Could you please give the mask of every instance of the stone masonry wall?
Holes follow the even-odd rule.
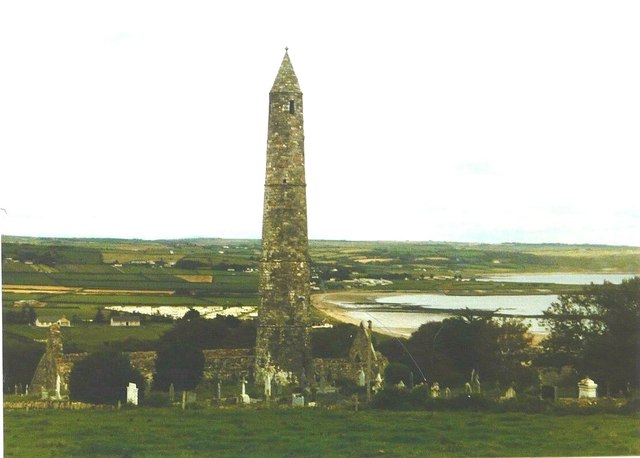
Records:
[[[269,96],[269,115],[264,200],[260,289],[261,302],[258,311],[258,324],[256,344],[256,367],[258,376],[267,365],[295,374],[299,380],[304,372],[305,378],[311,374],[312,366],[310,346],[310,272],[308,248],[306,190],[304,159],[304,138],[302,93],[288,55],[286,52]]]

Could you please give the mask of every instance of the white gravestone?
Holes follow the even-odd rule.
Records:
[[[302,394],[298,394],[294,393],[293,395],[292,393],[292,406],[295,407],[304,407],[304,397]]]
[[[597,398],[597,389],[598,385],[592,380],[588,377],[585,378],[578,383],[579,393],[579,398]]]
[[[366,377],[365,373],[363,369],[360,369],[359,373],[358,374],[358,386],[360,387],[364,387],[366,383]]]
[[[243,379],[241,383],[242,384],[241,399],[241,403],[246,404],[250,404],[250,398],[246,393],[245,388],[246,380]]]
[[[430,390],[431,392],[431,397],[434,398],[438,398],[440,394],[440,390],[439,383],[437,382],[435,382],[432,386]]]
[[[136,384],[132,382],[130,382],[127,387],[127,394],[126,396],[127,400],[127,404],[138,405],[138,389]]]
[[[272,376],[269,372],[264,375],[264,393],[266,397],[270,397],[271,395],[271,382]]]
[[[56,388],[55,393],[56,391],[55,398],[58,400],[62,399],[61,398],[61,378],[59,374],[57,374],[56,381]]]

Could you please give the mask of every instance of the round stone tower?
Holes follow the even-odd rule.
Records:
[[[258,377],[268,367],[292,373],[302,384],[311,371],[310,331],[310,273],[308,247],[306,193],[304,157],[303,103],[300,87],[287,52],[286,52],[269,96],[269,112],[267,156],[264,201],[260,290],[261,301],[258,311],[258,324],[256,346],[256,366]]]

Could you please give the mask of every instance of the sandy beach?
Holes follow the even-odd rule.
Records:
[[[350,324],[359,325],[361,321],[350,316],[344,309],[340,308],[337,304],[343,302],[374,302],[378,298],[388,296],[397,296],[405,294],[415,294],[415,292],[379,291],[352,291],[350,292],[337,292],[316,294],[311,297],[313,306],[329,317],[337,321]],[[374,322],[374,331],[379,333],[396,337],[407,337],[416,329],[387,328],[376,326]]]
[[[347,302],[356,303],[361,302],[375,302],[376,299],[387,296],[396,296],[416,294],[412,291],[401,292],[395,291],[352,291],[346,292],[337,292],[314,294],[311,298],[313,306],[332,319],[341,322],[359,325],[360,321],[350,316],[347,311],[339,307],[337,304]],[[415,328],[408,329],[400,328],[386,328],[378,326],[374,324],[374,331],[383,334],[395,337],[409,337]],[[537,346],[546,334],[536,332],[530,334],[533,339],[532,345]]]

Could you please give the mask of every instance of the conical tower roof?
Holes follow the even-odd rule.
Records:
[[[281,92],[301,92],[297,77],[292,65],[288,53],[288,49],[286,51],[277,75],[271,90],[272,93]]]

